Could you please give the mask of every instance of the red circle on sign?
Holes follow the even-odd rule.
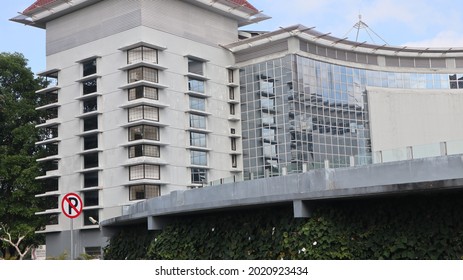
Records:
[[[80,196],[74,193],[67,193],[63,198],[61,204],[62,211],[64,215],[71,219],[77,218],[82,212],[83,204],[82,200]]]

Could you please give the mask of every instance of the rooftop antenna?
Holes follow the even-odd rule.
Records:
[[[387,45],[389,45],[386,41],[373,30],[363,21],[362,20],[362,16],[363,15],[359,14],[359,19],[357,23],[348,31],[344,37],[348,37],[346,36],[351,33],[355,28],[356,32],[356,37],[355,41],[358,42],[360,31],[361,30],[365,30],[365,31],[368,35],[371,41],[375,44],[377,44],[376,43],[372,35],[373,34],[374,35]]]

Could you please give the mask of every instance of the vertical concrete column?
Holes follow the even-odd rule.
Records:
[[[440,142],[440,155],[442,156],[446,156],[447,154],[447,142]]]
[[[310,218],[312,215],[312,209],[308,206],[307,202],[305,202],[301,200],[294,200],[293,203],[293,209],[294,217],[297,218]]]
[[[308,163],[303,163],[302,167],[302,171],[303,173],[308,172]]]
[[[330,165],[329,160],[325,160],[324,163],[324,167],[325,169],[329,169],[330,167]]]
[[[408,146],[406,147],[407,155],[407,159],[410,160],[414,158],[413,155],[413,148],[412,146]]]
[[[354,156],[350,156],[349,159],[350,167],[356,166],[355,165],[355,157]]]

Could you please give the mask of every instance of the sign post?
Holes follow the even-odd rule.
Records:
[[[74,233],[73,224],[73,219],[77,218],[82,212],[83,204],[81,197],[77,194],[73,193],[67,193],[63,198],[61,202],[61,206],[63,214],[69,218],[71,219],[70,224],[71,246],[71,260],[75,259],[74,258],[74,240],[73,231]]]

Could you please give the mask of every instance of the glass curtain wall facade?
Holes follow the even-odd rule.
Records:
[[[463,76],[454,74],[375,71],[343,66],[316,60],[296,55],[288,55],[282,58],[242,67],[240,73],[244,175],[247,180],[281,175],[285,173],[297,173],[307,169],[322,168],[328,160],[330,168],[372,164],[367,92],[367,86],[388,88],[417,89],[440,89],[463,88]]]

